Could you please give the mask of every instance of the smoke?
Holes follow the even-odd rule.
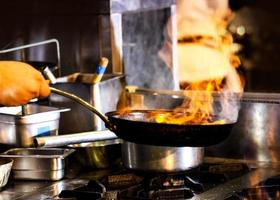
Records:
[[[213,107],[213,114],[219,118],[219,119],[223,119],[227,122],[235,122],[237,121],[239,112],[241,105],[240,101],[241,95],[237,93],[231,92],[223,92],[215,97],[214,96]]]

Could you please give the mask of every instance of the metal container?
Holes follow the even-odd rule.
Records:
[[[58,83],[52,86],[56,88],[78,96],[84,100],[92,105],[102,113],[104,114],[110,111],[116,110],[117,105],[119,97],[123,89],[123,85],[124,77],[121,75],[113,75],[105,74],[100,82],[96,84],[74,83]],[[84,132],[96,130],[104,130],[105,128],[104,124],[100,118],[79,104],[78,104],[70,99],[60,95],[55,94],[51,94],[50,98],[50,102],[52,106],[59,107],[64,107],[71,108],[71,112],[63,113],[60,119],[60,134],[64,134]]]
[[[75,151],[72,149],[48,148],[44,149],[28,148],[15,148],[7,151],[1,154],[0,153],[0,157],[10,158],[14,160],[14,163],[12,169],[14,179],[33,180],[59,180],[63,178],[65,174],[65,166],[66,158]]]
[[[33,137],[53,135],[57,135],[59,127],[60,112],[68,111],[70,109],[63,109],[52,107],[33,104],[24,105],[25,113],[23,114],[21,106],[13,107],[0,107],[0,144],[8,145],[16,147],[31,147],[33,144]]]
[[[4,158],[0,158],[0,189],[6,185],[8,181],[10,174],[11,169],[13,164],[13,160],[12,159]]]
[[[124,141],[122,145],[122,158],[123,164],[126,168],[135,170],[146,171],[167,172],[171,172],[184,171],[196,167],[202,163],[204,156],[204,147],[168,147],[147,145],[137,144],[129,142]]]
[[[82,143],[78,144],[68,145],[69,148],[72,148],[76,150],[73,156],[74,162],[80,165],[81,169],[102,169],[116,167],[120,167],[121,165],[121,146],[122,140],[120,139],[116,139],[112,140],[106,140],[87,143]]]

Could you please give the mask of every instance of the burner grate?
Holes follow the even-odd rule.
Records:
[[[79,199],[108,200],[152,200],[185,199],[189,199],[210,189],[220,184],[222,184],[232,179],[247,173],[249,169],[245,164],[204,164],[197,168],[189,171],[170,174],[143,174],[139,175],[130,171],[123,171],[119,174],[107,175],[98,180],[90,180],[87,185],[70,191],[66,190],[61,192],[59,196],[61,198],[73,198],[79,200]],[[238,197],[237,193],[235,196]]]
[[[186,188],[177,188],[173,189],[166,189],[154,191],[153,190],[149,192],[149,199],[157,200],[161,200],[178,199],[188,199],[194,196],[194,194],[190,189]]]

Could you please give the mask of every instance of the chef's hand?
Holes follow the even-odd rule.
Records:
[[[27,64],[22,62],[12,61],[0,61],[0,105],[11,106],[15,106],[24,104],[28,103],[31,99],[36,98],[44,98],[48,97],[50,93],[50,89],[48,84],[49,82],[43,78],[40,72],[35,69],[31,66]]]

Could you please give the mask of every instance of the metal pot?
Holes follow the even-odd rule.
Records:
[[[198,166],[202,163],[204,155],[204,147],[172,147],[158,146],[138,144],[133,143],[129,142],[123,141],[122,148],[122,159],[124,167],[135,170],[147,171],[166,172],[171,172],[184,171]]]

